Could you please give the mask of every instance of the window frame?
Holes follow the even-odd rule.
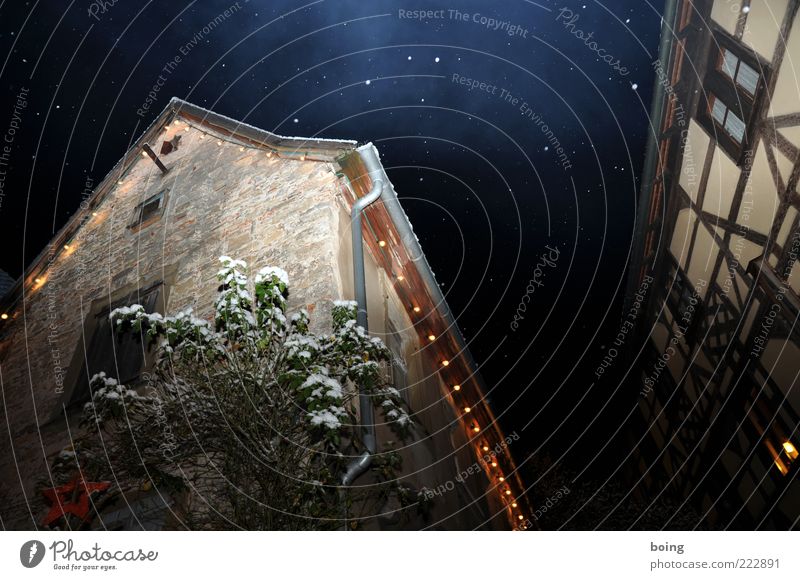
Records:
[[[60,416],[64,408],[69,416],[80,411],[92,395],[88,385],[88,366],[87,349],[90,349],[98,334],[103,328],[102,316],[108,316],[113,309],[128,303],[140,303],[142,297],[155,292],[152,311],[164,314],[170,286],[166,277],[163,279],[151,280],[146,283],[129,285],[92,302],[82,321],[81,332],[77,339],[77,343],[64,383],[65,387],[59,405],[54,411],[54,418]],[[139,370],[133,378],[128,377],[127,386],[134,388],[141,383],[141,377],[154,363],[152,345],[144,344],[136,340],[135,344],[142,349],[142,357],[139,364]],[[112,348],[113,365],[118,368],[123,356],[116,345]],[[146,340],[142,333],[141,340]]]
[[[168,188],[162,188],[156,193],[147,197],[135,207],[131,221],[128,227],[133,230],[139,230],[148,226],[155,222],[160,220],[164,213],[167,204],[169,191]],[[145,208],[156,200],[160,201],[157,209],[147,216],[144,215]]]
[[[761,82],[761,76],[757,69],[746,62],[736,53],[727,46],[722,45],[718,61],[717,70],[734,82],[735,87],[739,87],[743,89],[747,95],[754,97],[757,93]],[[755,87],[751,93],[748,87],[741,83],[739,79],[743,64],[757,76],[757,82]],[[725,56],[726,51],[736,59],[736,65],[732,74],[728,73],[725,66],[726,61]]]
[[[709,110],[710,116],[715,125],[717,130],[725,133],[730,138],[741,148],[747,135],[747,123],[728,107],[722,99],[718,98],[715,94],[711,94],[711,98],[709,101]],[[745,128],[742,135],[741,139],[737,138],[728,128],[728,122],[729,116],[733,116],[737,122],[743,124]],[[724,110],[722,114],[722,120],[717,119],[713,112],[717,103],[721,104]]]
[[[734,161],[738,166],[742,164],[745,152],[751,144],[756,120],[755,116],[768,79],[769,70],[754,53],[719,29],[715,29],[713,34],[710,46],[707,70],[702,85],[706,103],[698,106],[698,120],[703,127],[713,135],[720,146]],[[736,80],[743,63],[758,74],[755,92],[751,94],[748,89]],[[744,131],[740,142],[726,127],[728,118],[731,113],[744,125]],[[736,66],[732,76],[727,73],[724,66],[726,50],[737,59]],[[723,122],[718,121],[713,115],[713,106],[717,101],[725,107]]]

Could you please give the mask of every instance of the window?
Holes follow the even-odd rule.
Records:
[[[91,399],[89,381],[96,373],[105,372],[108,376],[118,379],[122,384],[131,385],[137,381],[143,369],[147,347],[144,337],[144,333],[132,331],[115,331],[108,316],[112,310],[119,307],[135,304],[141,304],[149,314],[163,309],[158,307],[163,284],[159,282],[142,289],[138,289],[111,303],[103,300],[89,315],[84,325],[84,339],[85,350],[80,348],[80,371],[67,405],[70,410],[80,408]]]
[[[160,153],[163,156],[167,155],[172,152],[177,150],[181,139],[181,135],[177,134],[170,140],[164,140]]]
[[[714,95],[711,95],[710,100],[711,115],[714,120],[725,132],[739,144],[741,144],[744,138],[746,129],[745,123],[718,98]]]
[[[740,59],[728,48],[722,48],[718,69],[732,80],[734,81],[737,86],[745,90],[749,95],[754,96],[758,86],[759,74],[754,68],[746,64]]]
[[[409,395],[407,385],[407,368],[403,356],[402,339],[402,335],[398,333],[392,324],[387,321],[387,330],[386,343],[392,354],[391,367],[391,377],[389,377],[395,389],[397,389],[407,404],[410,404]]]
[[[708,130],[716,136],[718,143],[737,163],[741,162],[745,147],[748,143],[748,136],[755,119],[756,103],[764,83],[762,76],[763,68],[754,55],[734,40],[721,33],[717,33],[714,37],[708,70],[704,82],[704,90],[708,100],[706,108],[699,107],[698,119]]]
[[[146,199],[136,207],[133,220],[130,227],[135,228],[142,227],[159,218],[162,214],[165,206],[166,190],[163,190],[158,193]]]

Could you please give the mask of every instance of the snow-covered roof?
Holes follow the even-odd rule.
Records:
[[[282,136],[226,116],[174,97],[159,118],[163,117],[165,113],[171,113],[184,117],[189,117],[196,122],[229,132],[234,137],[255,142],[264,145],[289,150],[302,151],[313,150],[333,152],[340,152],[354,149],[357,145],[357,141],[349,140]]]

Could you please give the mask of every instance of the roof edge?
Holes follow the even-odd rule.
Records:
[[[24,268],[22,273],[4,296],[0,297],[0,312],[10,312],[24,297],[24,288],[32,283],[48,266],[47,258],[53,247],[60,248],[78,232],[90,214],[113,188],[119,178],[135,163],[139,161],[138,150],[156,138],[163,127],[179,116],[217,132],[222,132],[235,139],[286,153],[297,153],[320,152],[325,160],[332,161],[344,151],[354,151],[358,143],[354,140],[341,140],[317,138],[287,137],[244,123],[173,96],[168,103],[112,167],[94,189],[91,195],[82,201],[76,210],[33,260]]]

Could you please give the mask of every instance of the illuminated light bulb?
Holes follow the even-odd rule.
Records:
[[[484,452],[490,451],[489,450],[489,449],[488,445],[484,445],[482,448]]]
[[[436,336],[432,334],[428,336],[429,342],[430,340],[432,342],[436,340]]]
[[[497,467],[497,465],[496,461],[492,461],[491,464],[492,468]]]
[[[218,146],[221,146],[222,145],[222,141],[220,140],[218,140],[217,143]]]
[[[241,145],[239,149],[240,151],[241,152],[242,152],[246,149],[242,146]]]
[[[4,314],[0,315],[0,319],[5,320],[7,320],[9,317],[10,316],[6,313],[2,313]]]
[[[306,160],[306,155],[304,154],[303,153],[300,157],[301,162]]]
[[[505,493],[507,495],[511,495],[512,491],[511,493],[511,490],[506,490]]]
[[[794,445],[789,441],[783,442],[783,447],[785,451],[789,458],[793,460],[798,457],[798,451]]]
[[[454,391],[459,391],[461,390],[461,386],[457,384],[458,385],[454,385],[453,388]]]
[[[414,305],[413,310],[415,313],[419,313],[421,310],[419,306],[415,306]]]
[[[518,506],[517,502],[512,502],[511,506],[514,508],[518,507]]]
[[[34,281],[36,284],[40,284],[42,281],[42,279],[38,277],[34,279]]]
[[[124,180],[120,179],[117,183],[120,185],[124,184]]]
[[[518,520],[523,520],[524,518],[524,516],[522,515],[518,515]]]
[[[64,246],[63,246],[65,250],[69,250],[70,249],[70,245],[68,244],[64,244]]]
[[[378,243],[380,247],[384,247],[386,246],[386,242],[383,240],[378,240],[380,241]]]
[[[471,411],[471,407],[468,406],[464,408],[464,412],[466,413],[470,413]]]
[[[397,278],[398,281],[402,281],[404,280],[404,276],[402,275],[398,275]]]
[[[96,217],[98,216],[98,212],[94,211],[93,213],[92,211],[92,216]]]
[[[502,476],[499,476],[499,478],[498,478],[500,482],[506,481],[504,480],[506,479]]]
[[[478,431],[479,433],[480,429],[478,425],[476,425],[473,427],[473,431],[477,433]]]
[[[148,155],[147,151],[142,151],[142,155],[143,157],[147,157]]]
[[[446,367],[449,366],[450,363],[449,360],[443,360],[441,364]]]

